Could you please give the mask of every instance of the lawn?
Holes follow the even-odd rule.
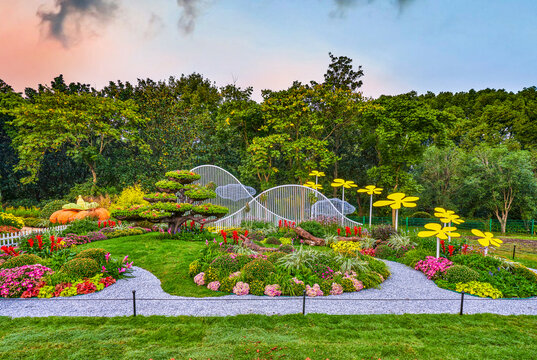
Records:
[[[195,260],[200,250],[205,246],[205,242],[195,242],[176,240],[166,240],[158,239],[159,233],[151,233],[143,235],[117,238],[77,246],[76,251],[78,252],[88,248],[102,248],[107,250],[115,257],[122,257],[129,254],[129,260],[134,261],[135,266],[141,267],[149,271],[160,279],[163,290],[172,295],[197,297],[220,296],[224,295],[223,293],[215,292],[203,287],[197,286],[188,275],[188,268],[190,263]]]
[[[0,318],[0,359],[155,359],[274,359],[489,359],[534,359],[537,352],[537,316],[502,316],[486,314],[461,316],[455,315],[371,315],[335,316],[310,314],[306,316],[298,315],[274,316],[248,315],[220,318],[173,317],[99,318]]]

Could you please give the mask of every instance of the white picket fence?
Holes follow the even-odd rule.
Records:
[[[48,231],[48,230],[61,231],[67,228],[67,225],[63,225],[50,228],[38,228],[31,230],[27,230],[15,233],[0,234],[0,246],[16,246],[18,243],[17,239],[33,234],[42,233]]]

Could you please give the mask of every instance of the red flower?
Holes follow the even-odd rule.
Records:
[[[238,240],[239,238],[238,233],[236,230],[232,232],[232,236],[234,240],[234,243],[237,244],[238,244]]]
[[[345,230],[346,235],[348,238],[351,234],[351,231],[349,227],[347,226],[346,225]]]
[[[341,234],[341,230],[339,227],[337,230],[338,236],[342,235]]]
[[[445,245],[445,244],[444,240],[440,240],[440,243],[444,253],[446,252]]]
[[[5,246],[0,247],[0,251],[1,250],[5,253],[9,255],[9,251],[8,247],[4,245]]]
[[[354,226],[354,235],[356,236],[358,233],[358,227],[356,226]]]
[[[280,218],[279,222],[279,226],[281,229],[282,225],[282,221]]]
[[[293,222],[292,225],[292,227],[296,227],[296,222]]]
[[[26,241],[28,241],[30,247],[33,247],[34,245],[34,240],[31,238],[30,238]]]
[[[54,248],[55,244],[55,240],[54,236],[50,236],[51,244],[50,252],[51,251],[52,252]]]
[[[358,236],[360,236],[361,238],[362,233],[362,229],[360,226],[358,229]]]
[[[288,227],[288,223],[287,220],[284,220],[284,227]]]
[[[36,237],[38,241],[38,245],[40,251],[41,250],[43,245],[42,237],[41,235],[37,235]]]
[[[248,235],[248,230],[245,230],[244,236],[247,237]]]
[[[449,245],[448,248],[449,256],[452,256],[454,251],[454,247],[453,245]]]
[[[225,244],[227,244],[227,233],[223,230],[221,230],[221,234],[223,238]]]
[[[98,224],[98,228],[101,228],[101,222],[99,219]]]

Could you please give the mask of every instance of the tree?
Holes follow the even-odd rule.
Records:
[[[463,177],[464,191],[467,198],[472,199],[473,204],[479,204],[494,214],[500,223],[502,233],[506,232],[506,226],[509,215],[515,205],[523,211],[529,211],[533,213],[537,205],[537,185],[532,164],[530,152],[523,150],[510,151],[507,147],[502,145],[493,147],[483,145],[476,148],[471,154],[462,173]]]
[[[20,180],[24,183],[31,183],[36,181],[45,153],[58,151],[66,147],[68,156],[87,165],[92,174],[93,182],[95,185],[98,179],[96,169],[97,163],[102,156],[104,150],[113,142],[118,142],[135,147],[142,151],[149,151],[148,146],[140,139],[139,130],[148,120],[138,115],[136,105],[131,101],[122,101],[109,98],[104,98],[88,93],[73,94],[45,92],[34,96],[34,103],[24,102],[8,112],[15,117],[8,123],[15,128],[12,139],[19,158],[16,169],[29,171],[29,175]]]
[[[154,184],[160,192],[146,195],[144,199],[152,204],[145,206],[139,205],[125,209],[112,210],[112,216],[122,220],[147,220],[157,223],[168,223],[168,231],[175,234],[188,221],[192,221],[204,225],[213,222],[228,213],[228,209],[225,207],[202,202],[211,198],[215,198],[216,194],[210,185],[202,186],[193,183],[201,178],[199,174],[186,170],[177,170],[164,173],[167,179],[159,181]]]
[[[346,89],[354,91],[362,86],[363,82],[359,80],[364,74],[361,64],[357,71],[353,70],[352,63],[352,59],[345,56],[336,57],[332,53],[328,53],[331,60],[327,71],[324,76],[325,84],[341,89]]]

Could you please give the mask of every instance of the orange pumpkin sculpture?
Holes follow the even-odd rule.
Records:
[[[110,218],[110,214],[107,209],[103,208],[99,208],[97,203],[88,203],[84,201],[80,195],[79,196],[76,204],[72,203],[63,206],[63,209],[55,212],[51,215],[49,219],[51,223],[66,224],[75,220],[83,219],[87,217],[102,221]]]

